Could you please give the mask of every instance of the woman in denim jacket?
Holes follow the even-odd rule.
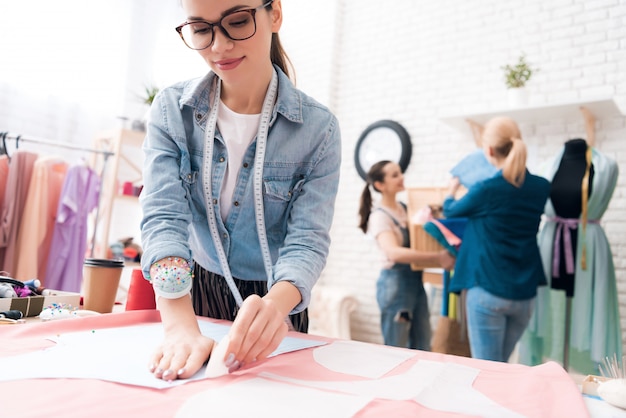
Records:
[[[265,358],[277,348],[290,327],[306,333],[308,325],[307,309],[311,291],[325,265],[330,242],[329,234],[338,184],[341,156],[340,130],[335,116],[326,108],[294,87],[288,76],[287,60],[277,35],[282,22],[281,0],[220,0],[182,0],[188,19],[176,29],[187,46],[199,52],[212,71],[203,78],[180,83],[160,91],[153,104],[145,143],[144,186],[140,200],[143,208],[142,233],[144,277],[152,281],[165,332],[164,340],[152,356],[150,368],[156,377],[167,380],[192,377],[209,357],[216,342],[200,333],[196,315],[233,321],[222,365],[230,371]]]

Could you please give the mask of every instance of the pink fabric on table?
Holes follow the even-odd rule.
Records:
[[[210,389],[256,377],[263,372],[297,379],[320,380],[355,380],[353,376],[330,371],[313,360],[313,348],[280,355],[259,363],[255,367],[216,379],[198,381],[162,390],[152,389],[90,379],[35,379],[18,381],[0,382],[0,391],[6,399],[22,399],[25,392],[38,394],[29,398],[28,402],[5,402],[1,410],[5,416],[36,417],[44,416],[85,417],[175,416],[180,407],[192,396]],[[388,374],[394,374],[407,369],[420,360],[456,363],[481,370],[472,386],[501,405],[526,417],[558,417],[579,418],[589,417],[581,394],[575,383],[557,363],[548,363],[534,367],[494,362],[414,350],[409,351],[415,355]],[[53,346],[44,338],[61,333],[160,322],[160,313],[155,310],[140,310],[120,313],[26,325],[0,326],[0,340],[11,344],[0,344],[0,356],[8,356]],[[375,399],[355,416],[361,418],[408,416],[423,416],[438,418],[448,418],[464,416],[459,414],[431,410],[415,402]],[[332,342],[330,338],[291,333],[300,338],[311,338]],[[370,347],[380,349],[378,345],[362,343],[362,349],[366,350]],[[406,350],[393,347],[384,347],[390,350]],[[450,393],[450,401],[454,402],[454,393]],[[206,413],[210,415],[210,404]],[[277,401],[270,398],[269,403]]]

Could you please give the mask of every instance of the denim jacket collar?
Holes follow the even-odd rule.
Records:
[[[295,87],[286,75],[276,65],[274,67],[278,75],[279,89],[276,104],[275,103],[271,124],[275,120],[278,113],[292,122],[303,124],[303,112],[301,99]],[[203,119],[208,114],[210,106],[210,96],[206,93],[216,80],[216,74],[210,71],[206,76],[189,81],[185,86],[179,102],[181,110],[185,106],[189,106],[195,109],[197,114],[202,115],[199,119]]]

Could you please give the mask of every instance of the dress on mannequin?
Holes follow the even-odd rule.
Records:
[[[577,228],[582,211],[582,183],[587,170],[586,154],[588,145],[584,139],[573,139],[566,142],[559,167],[552,180],[550,198],[557,217],[566,220],[576,220],[576,223],[568,223],[574,227],[570,228],[567,223],[557,229],[558,240],[555,239],[555,245],[559,245],[558,254],[558,267],[556,271],[552,270],[551,288],[565,290],[566,297],[573,297],[574,289],[575,271],[573,267],[576,262],[576,252],[578,237],[573,228]],[[590,164],[587,184],[589,197],[592,192],[594,171],[593,164]],[[573,262],[569,270],[566,254],[570,254]]]
[[[557,211],[552,198],[548,200],[545,210],[545,219],[538,235],[538,241],[548,286],[539,287],[533,315],[519,346],[519,359],[522,364],[537,365],[549,360],[564,362],[564,354],[567,348],[569,369],[582,374],[600,374],[599,366],[606,357],[622,357],[622,343],[617,286],[611,249],[600,221],[608,206],[616,186],[619,170],[616,161],[595,148],[591,148],[591,163],[593,167],[593,176],[589,190],[585,223],[585,217],[581,215],[577,227],[570,235],[576,235],[573,294],[570,299],[562,289],[553,289],[552,282],[556,232],[559,225]],[[579,140],[566,144],[556,157],[545,177],[553,182],[567,148],[582,144]],[[571,304],[571,319],[566,321],[567,301]],[[576,180],[581,190],[579,194],[582,202],[583,182]],[[582,213],[579,202],[573,210]],[[557,259],[562,266],[564,261],[560,255]],[[555,196],[554,200],[560,203],[563,199]],[[566,334],[566,322],[569,327]]]

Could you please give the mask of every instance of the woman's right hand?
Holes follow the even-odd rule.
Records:
[[[189,295],[173,299],[157,297],[157,306],[160,312],[164,331],[164,338],[153,354],[150,360],[150,371],[158,378],[165,380],[172,380],[190,378],[202,367],[209,357],[216,341],[202,335]]]
[[[150,366],[150,370],[157,378],[170,381],[171,380],[191,378],[202,367],[209,357],[213,348],[215,341],[201,334],[199,330],[182,327],[166,332],[164,340],[157,348],[152,356]]]
[[[452,270],[454,267],[456,260],[456,258],[450,254],[447,250],[441,250],[438,255],[438,258],[440,266],[445,270]]]

